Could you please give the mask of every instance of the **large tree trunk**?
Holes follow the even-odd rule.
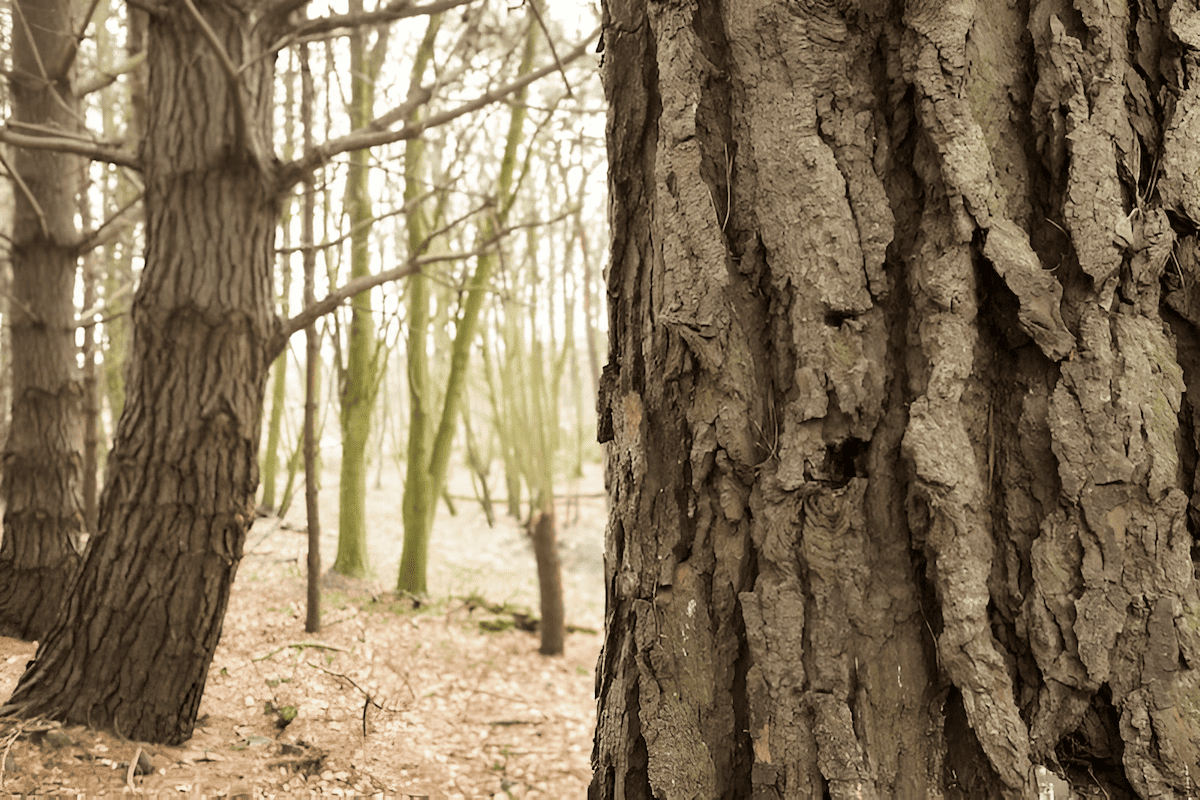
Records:
[[[164,5],[151,17],[148,34],[149,89],[146,138],[143,150],[147,218],[145,266],[132,310],[134,328],[126,402],[109,459],[97,534],[90,544],[75,588],[10,701],[10,709],[111,729],[132,738],[175,744],[189,738],[253,510],[260,411],[270,356],[266,342],[276,326],[271,281],[277,200],[269,169],[273,57],[260,58],[259,44],[273,34],[229,3],[196,2],[233,63],[242,64],[236,93],[216,54],[183,3]]]
[[[1195,231],[1200,215],[1194,70],[1200,18],[1190,7],[988,2],[867,6],[748,2],[609,0],[604,38],[613,244],[609,279],[611,359],[601,386],[601,440],[610,440],[612,506],[606,540],[607,626],[597,680],[600,701],[592,797],[1032,797],[1039,764],[1112,797],[1187,796],[1200,773],[1200,615],[1191,555],[1199,419],[1184,386],[1200,393],[1200,268]]]
[[[2,493],[5,503],[0,559],[0,634],[25,639],[40,639],[49,629],[80,559],[76,548],[84,528],[82,484],[83,431],[81,374],[76,362],[74,292],[78,239],[75,216],[81,159],[56,152],[17,149],[13,155],[13,168],[25,188],[16,188],[12,254],[13,278],[7,318],[12,338],[12,422],[4,454]],[[70,131],[77,128],[78,103],[70,86],[74,51],[69,1],[19,2],[14,10],[12,93],[14,126],[27,125]]]

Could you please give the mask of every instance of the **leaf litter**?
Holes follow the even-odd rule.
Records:
[[[403,597],[380,589],[386,582],[354,581],[331,575],[324,583],[322,632],[304,633],[304,537],[285,521],[261,519],[250,534],[191,739],[178,748],[134,742],[106,733],[39,720],[0,720],[0,794],[110,795],[135,794],[184,797],[375,796],[445,799],[493,797],[563,798],[584,796],[591,778],[590,751],[595,722],[594,671],[601,643],[603,592],[600,554],[605,510],[596,492],[599,475],[595,469],[573,488],[584,500],[559,517],[569,632],[564,657],[541,657],[537,635],[527,630],[538,609],[533,558],[520,526],[508,519],[489,529],[480,510],[460,501],[457,516],[440,513],[430,552],[430,599]],[[382,575],[394,575],[399,555],[399,514],[392,474],[386,484],[369,493],[370,544]],[[36,649],[33,644],[0,637],[0,698],[7,697]],[[322,536],[322,553],[336,549],[336,534]],[[333,496],[322,504],[337,513]]]

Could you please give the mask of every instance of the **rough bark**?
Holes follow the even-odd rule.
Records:
[[[5,447],[2,492],[5,501],[3,538],[0,542],[0,634],[37,640],[45,634],[61,604],[64,592],[80,560],[76,547],[84,530],[82,384],[76,360],[74,291],[78,234],[75,218],[81,159],[47,151],[16,150],[12,157],[13,168],[26,188],[15,191],[12,255],[13,276],[8,311],[12,348],[12,422]],[[14,123],[74,131],[79,107],[71,88],[74,56],[69,1],[43,3],[19,2],[14,10],[13,65],[11,84]]]
[[[149,98],[143,155],[147,213],[145,266],[132,309],[133,339],[125,405],[109,460],[96,535],[89,546],[73,592],[5,709],[110,729],[131,738],[175,744],[189,738],[253,510],[261,407],[270,357],[268,341],[275,328],[271,274],[278,207],[269,158],[273,58],[258,58],[273,31],[252,27],[251,10],[224,3],[195,3],[234,63],[242,65],[236,89],[184,3],[158,7],[148,27]]]
[[[600,702],[591,797],[1031,797],[1039,764],[1113,797],[1186,796],[1200,767],[1198,600],[1191,557],[1199,420],[1185,388],[1200,391],[1200,324],[1196,88],[1184,79],[1200,48],[1200,16],[1182,6],[975,2],[869,6],[747,2],[610,0],[604,34],[611,200],[610,361],[602,381],[600,435],[609,445],[612,506],[606,538],[607,623],[596,686]]]

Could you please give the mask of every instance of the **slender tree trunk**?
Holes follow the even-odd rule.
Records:
[[[365,578],[370,572],[365,503],[368,441],[372,414],[379,385],[383,349],[376,336],[371,304],[371,291],[352,297],[346,344],[347,360],[339,399],[342,442],[341,472],[339,486],[339,520],[337,557],[332,568],[335,572],[357,578]],[[373,212],[369,186],[371,151],[362,150],[351,153],[346,183],[345,208],[350,227],[350,279],[356,279],[370,274],[371,262],[370,248]],[[387,46],[387,28],[379,28],[375,45],[368,47],[368,33],[358,29],[350,36],[351,62],[351,97],[348,110],[352,129],[365,126],[373,119],[375,87]],[[362,0],[351,0],[350,13],[362,12]]]
[[[428,354],[430,318],[429,301],[430,282],[424,275],[414,274],[408,282],[408,333],[406,345],[407,373],[410,406],[402,512],[404,541],[397,579],[397,590],[425,593],[429,534],[436,507],[437,494],[428,471],[434,413]],[[425,192],[429,169],[425,163],[426,143],[417,138],[405,143],[404,170],[405,181],[404,198],[406,203],[413,202]],[[434,15],[430,19],[415,59],[410,84],[416,86],[420,84],[433,54],[433,47],[443,19],[443,15]],[[423,206],[419,202],[408,215],[406,221],[409,257],[418,256],[427,245],[428,226]]]
[[[83,339],[78,352],[82,361],[81,390],[81,411],[83,423],[82,488],[84,525],[86,533],[95,533],[98,510],[99,444],[101,430],[96,355],[96,325],[86,324],[81,330]],[[90,251],[82,259],[81,277],[83,308],[90,309],[95,304],[97,295],[96,254]],[[92,227],[86,178],[84,174],[85,187],[79,207],[80,220],[85,231]]]
[[[267,423],[266,444],[260,456],[263,488],[261,506],[271,514],[277,511],[276,491],[280,464],[280,449],[282,440],[284,412],[287,404],[287,378],[289,350],[286,346],[273,363],[270,392],[271,404]],[[281,156],[286,162],[294,156],[295,100],[296,69],[291,65],[283,82],[285,86],[283,143]],[[286,253],[278,266],[282,272],[281,292],[279,301],[281,316],[288,317],[292,279],[291,252]],[[290,197],[284,201],[281,211],[280,236],[282,250],[289,251],[291,242],[290,234],[293,202]]]
[[[13,277],[8,305],[12,347],[12,414],[0,490],[5,500],[3,538],[0,544],[0,634],[31,640],[43,637],[57,613],[69,581],[80,562],[76,547],[84,530],[82,384],[76,360],[74,294],[78,232],[74,223],[80,172],[79,158],[47,151],[16,150],[13,155],[13,168],[24,188],[16,188],[12,254]],[[17,2],[13,9],[13,70],[11,81],[14,123],[71,131],[77,128],[78,103],[71,88],[74,54],[69,1],[49,2]]]
[[[264,383],[271,360],[267,342],[275,327],[272,274],[277,201],[270,165],[273,57],[258,58],[274,32],[227,3],[195,3],[239,71],[236,89],[184,3],[158,7],[148,27],[149,98],[143,154],[147,213],[145,266],[132,309],[134,330],[126,402],[109,460],[97,529],[70,597],[10,700],[6,710],[112,729],[130,738],[175,744],[189,738],[253,510]]]
[[[317,633],[321,626],[321,569],[319,501],[319,474],[317,454],[317,410],[319,397],[320,343],[315,319],[305,327],[306,352],[303,438],[307,532],[306,585],[306,632]],[[310,174],[304,182],[302,232],[303,258],[303,301],[306,308],[315,303],[315,268],[316,262],[314,226],[316,207],[315,179]],[[308,44],[300,46],[302,82],[302,121],[305,151],[313,145],[312,119],[315,94],[308,54]]]
[[[529,526],[538,573],[541,619],[539,624],[540,644],[539,652],[543,655],[561,655],[564,649],[565,629],[565,614],[563,598],[561,562],[558,551],[557,530],[553,498],[549,498],[535,515]]]
[[[455,326],[455,335],[450,354],[450,366],[439,422],[428,452],[428,462],[409,463],[408,470],[423,469],[419,485],[412,488],[422,494],[414,500],[413,513],[409,513],[409,482],[405,488],[405,534],[398,576],[398,590],[422,593],[426,591],[426,568],[428,545],[435,517],[437,497],[443,493],[453,441],[455,434],[480,312],[492,272],[498,259],[494,252],[480,255],[470,279]],[[497,211],[483,226],[480,241],[492,241],[504,225],[514,194],[512,187],[518,148],[524,137],[523,126],[528,111],[525,105],[526,91],[524,87],[513,94],[510,122],[497,182]],[[531,72],[538,42],[539,29],[532,23],[525,38],[518,76]]]
[[[1196,483],[1200,341],[1197,150],[1196,11],[1175,6],[979,2],[878,6],[609,0],[604,34],[612,223],[610,359],[602,380],[600,438],[609,441],[612,506],[606,537],[607,622],[597,681],[600,702],[591,797],[1036,797],[1035,764],[1064,772],[1080,790],[1113,798],[1194,796],[1200,768],[1200,613],[1192,557]]]

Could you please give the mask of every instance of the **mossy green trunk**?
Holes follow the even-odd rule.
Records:
[[[397,584],[398,590],[425,593],[428,544],[437,497],[427,472],[432,416],[429,365],[430,285],[428,279],[419,274],[410,278],[407,350],[407,372],[410,403],[406,474],[402,506],[404,538]],[[425,143],[418,138],[406,142],[404,163],[405,175],[405,202],[414,204],[406,220],[409,256],[418,256],[427,245],[424,205],[415,200],[425,192]],[[412,85],[418,86],[433,54],[433,47],[442,19],[441,14],[431,18],[415,60],[412,75]]]
[[[371,416],[379,383],[379,357],[381,349],[376,337],[370,294],[367,290],[351,299],[351,315],[347,338],[347,360],[341,388],[341,414],[342,453],[339,489],[339,523],[337,556],[332,568],[336,573],[358,578],[367,577],[370,568],[367,546],[366,513],[366,453],[370,435]],[[371,266],[370,247],[373,214],[369,188],[371,151],[351,152],[346,184],[345,207],[347,220],[351,228],[350,280],[369,275]],[[373,117],[374,85],[386,46],[386,31],[380,29],[375,45],[368,50],[366,33],[360,30],[351,35],[351,97],[349,111],[351,128],[366,126]],[[350,2],[351,14],[362,11],[362,0]]]
[[[456,324],[448,377],[438,426],[430,451],[424,475],[419,475],[420,485],[406,484],[405,513],[405,538],[398,579],[398,590],[413,592],[426,592],[426,568],[429,538],[431,534],[437,499],[445,482],[480,311],[492,273],[498,258],[494,253],[480,255]],[[494,240],[503,226],[511,203],[513,178],[517,161],[517,151],[523,139],[523,128],[527,113],[525,103],[526,91],[522,89],[512,95],[512,109],[505,149],[497,182],[497,207],[495,213],[483,227],[480,238],[484,242]],[[519,76],[531,72],[538,41],[539,28],[532,22],[525,39]],[[408,493],[411,487],[421,495],[413,498],[410,516]],[[410,474],[423,463],[410,461],[408,468]]]

